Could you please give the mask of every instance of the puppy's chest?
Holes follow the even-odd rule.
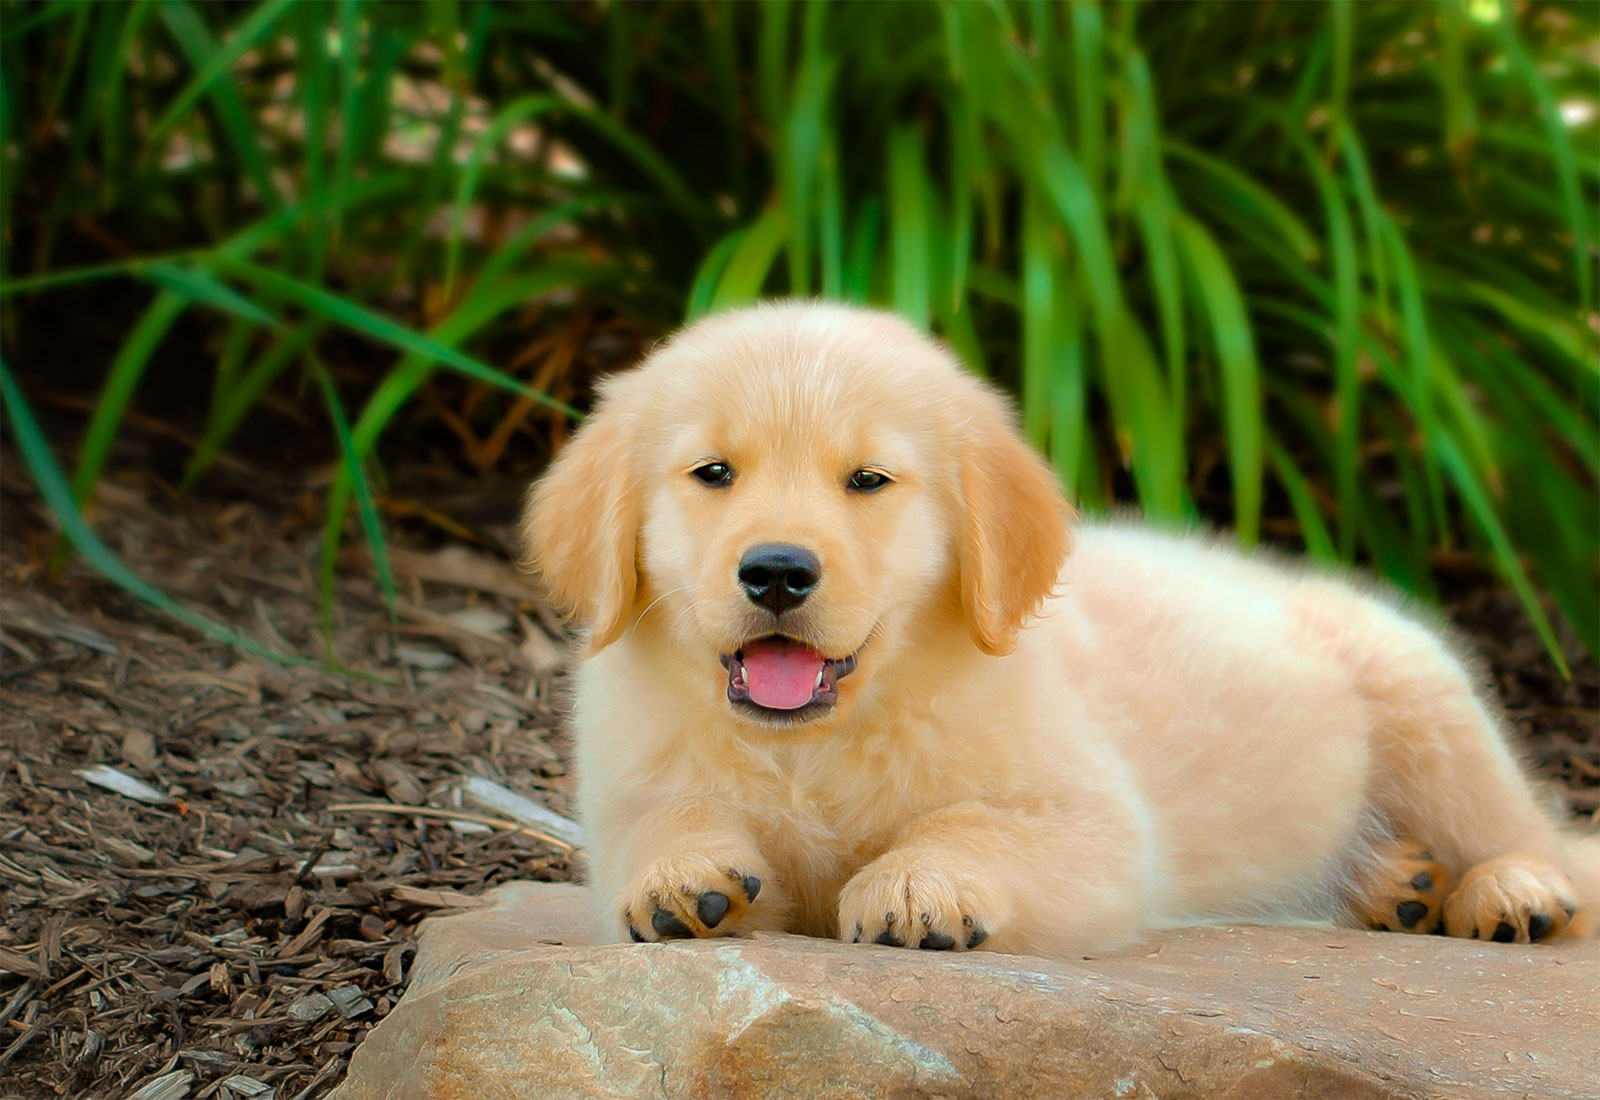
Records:
[[[759,848],[776,873],[784,894],[793,904],[789,928],[810,935],[833,936],[839,892],[855,873],[887,850],[904,820],[884,813],[870,802],[839,798],[838,790],[821,797],[811,789],[796,787],[785,792],[788,797],[749,810]]]
[[[798,900],[827,907],[849,876],[886,850],[909,821],[952,800],[951,785],[938,783],[918,761],[860,750],[823,753],[796,750],[773,762],[773,769],[749,781],[736,795],[754,824],[764,854],[780,871]]]

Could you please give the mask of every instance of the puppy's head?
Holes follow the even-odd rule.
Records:
[[[556,599],[588,625],[591,653],[627,634],[667,666],[684,690],[764,726],[831,725],[850,712],[877,677],[960,635],[988,654],[1003,654],[1055,583],[1069,545],[1068,511],[1051,470],[1015,434],[1006,402],[965,373],[941,347],[889,314],[797,302],[722,313],[685,330],[638,368],[609,382],[596,409],[531,493],[523,525],[531,561]]]

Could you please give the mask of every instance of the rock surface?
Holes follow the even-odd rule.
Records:
[[[531,1097],[701,1098],[1127,1097],[1594,1097],[1600,1094],[1600,946],[1594,942],[1536,947],[1315,928],[1216,927],[1165,933],[1119,956],[1064,962],[982,952],[953,956],[773,935],[699,942],[582,946],[586,899],[581,887],[520,883],[495,890],[493,906],[427,922],[408,993],[358,1049],[336,1100],[490,1100]]]

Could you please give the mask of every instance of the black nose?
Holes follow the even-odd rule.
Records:
[[[769,543],[755,546],[746,551],[740,561],[738,575],[740,583],[751,600],[777,614],[802,603],[820,580],[820,562],[815,554],[803,548],[788,544]]]

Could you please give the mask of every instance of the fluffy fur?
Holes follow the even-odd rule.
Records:
[[[1460,881],[1437,914],[1453,934],[1525,940],[1585,931],[1584,907],[1600,905],[1600,854],[1555,825],[1509,750],[1490,707],[1435,630],[1337,578],[1122,523],[1077,523],[1047,465],[1016,436],[1007,403],[964,371],[942,347],[888,314],[792,302],[726,313],[689,327],[636,369],[609,380],[597,409],[531,493],[525,524],[531,560],[553,595],[589,628],[573,715],[595,897],[604,934],[647,939],[774,929],[884,943],[1063,955],[1111,949],[1156,926],[1220,919],[1301,920],[1394,908],[1383,879],[1388,838],[1428,845],[1430,863]],[[860,652],[833,708],[803,724],[750,716],[730,705],[720,656],[778,630],[833,658]],[[742,553],[766,541],[805,546],[822,561],[820,585],[800,607],[776,616],[748,600],[735,578]],[[893,482],[873,494],[850,493],[846,479],[863,466],[889,474]],[[712,460],[732,467],[732,484],[709,488],[691,472]]]

